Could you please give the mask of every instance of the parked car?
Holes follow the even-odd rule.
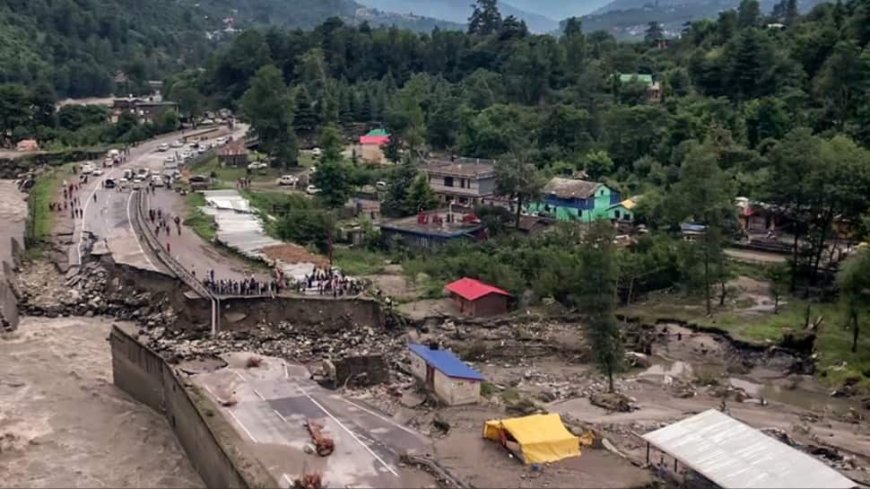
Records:
[[[95,168],[91,171],[91,175],[94,176],[99,176],[103,175],[103,170],[100,168]]]
[[[311,150],[311,152],[312,156],[317,157],[321,156],[322,152],[323,151],[319,148],[316,147]]]
[[[257,170],[264,169],[268,168],[269,165],[267,163],[259,161],[255,161],[257,162],[253,162],[248,165],[248,169],[253,170]]]
[[[162,176],[160,175],[153,175],[151,178],[151,184],[156,187],[163,187],[164,185],[164,180]]]
[[[375,184],[375,188],[379,190],[386,190],[388,186],[386,182],[384,181],[377,181]]]
[[[170,147],[169,144],[165,143],[161,143],[157,148],[157,151],[162,152],[168,151]]]
[[[116,187],[116,183],[113,178],[108,178],[103,181],[103,187],[107,189],[112,189]]]
[[[306,189],[306,193],[310,195],[314,195],[320,192],[320,188],[319,190],[315,185],[308,185]]]
[[[164,163],[168,163],[171,164],[176,162],[175,157],[171,155],[164,159]]]
[[[291,175],[284,175],[277,179],[277,184],[284,186],[293,186],[297,185],[299,181],[298,177]]]
[[[81,174],[84,175],[89,175],[93,172],[95,168],[93,164],[89,163],[87,163],[82,166],[81,170]]]
[[[173,148],[180,148],[184,146],[184,142],[181,140],[176,140],[172,142],[170,146]]]

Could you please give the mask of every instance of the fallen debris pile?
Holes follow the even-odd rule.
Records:
[[[596,393],[592,393],[589,397],[590,402],[594,405],[615,412],[629,412],[638,409],[635,402],[627,396],[619,393],[598,392]]]
[[[323,433],[324,427],[322,424],[312,419],[307,419],[306,426],[310,434],[315,446],[316,452],[319,456],[324,457],[328,456],[334,452],[335,446],[333,439],[327,436]]]
[[[126,286],[117,278],[109,278],[108,272],[97,262],[86,262],[76,274],[66,278],[59,274],[51,263],[42,261],[33,263],[19,274],[17,286],[20,294],[19,307],[24,315],[53,317],[64,316],[79,316],[92,317],[98,315],[112,316],[120,320],[134,320],[147,327],[169,326],[175,322],[176,315],[166,298],[161,299],[148,292],[143,292],[132,287]]]

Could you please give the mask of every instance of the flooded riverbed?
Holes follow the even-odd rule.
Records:
[[[0,337],[0,434],[0,487],[203,487],[202,481],[187,459],[166,421],[162,416],[128,397],[112,384],[111,356],[106,338],[111,324],[109,320],[90,318],[23,318],[18,331]]]

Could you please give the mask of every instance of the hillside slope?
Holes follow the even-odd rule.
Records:
[[[359,0],[363,5],[387,12],[394,12],[399,14],[412,13],[416,15],[440,19],[462,24],[466,22],[471,13],[472,9],[470,0]],[[557,17],[552,18],[542,14],[540,10],[528,11],[517,8],[510,3],[499,2],[498,7],[503,16],[514,16],[525,21],[530,30],[534,32],[550,32],[558,27]]]
[[[352,0],[199,0],[197,4],[205,6],[215,14],[222,17],[233,16],[242,26],[251,25],[273,25],[282,27],[308,29],[314,28],[330,17],[337,17],[350,24],[356,24],[364,21],[376,25],[392,25],[420,32],[429,32],[435,27],[451,29],[462,28],[460,24],[449,22],[450,19],[444,20],[426,17],[426,14],[408,15],[407,11],[383,11],[376,5],[365,6]],[[193,3],[195,0],[184,0]]]
[[[59,0],[52,2],[29,0],[6,0],[0,3],[0,82],[17,82],[29,84],[39,81],[51,82],[60,95],[76,97],[108,94],[112,89],[112,75],[122,70],[138,81],[157,78],[165,73],[204,59],[211,50],[204,32],[216,26],[203,13],[172,0]]]

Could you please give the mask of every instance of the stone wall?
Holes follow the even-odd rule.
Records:
[[[242,441],[236,432],[218,412],[218,408],[213,402],[194,387],[185,383],[182,376],[158,355],[137,341],[133,331],[115,325],[110,336],[114,383],[137,400],[164,414],[183,448],[208,488],[234,488],[277,487],[277,483],[258,461],[244,454],[241,448]]]

